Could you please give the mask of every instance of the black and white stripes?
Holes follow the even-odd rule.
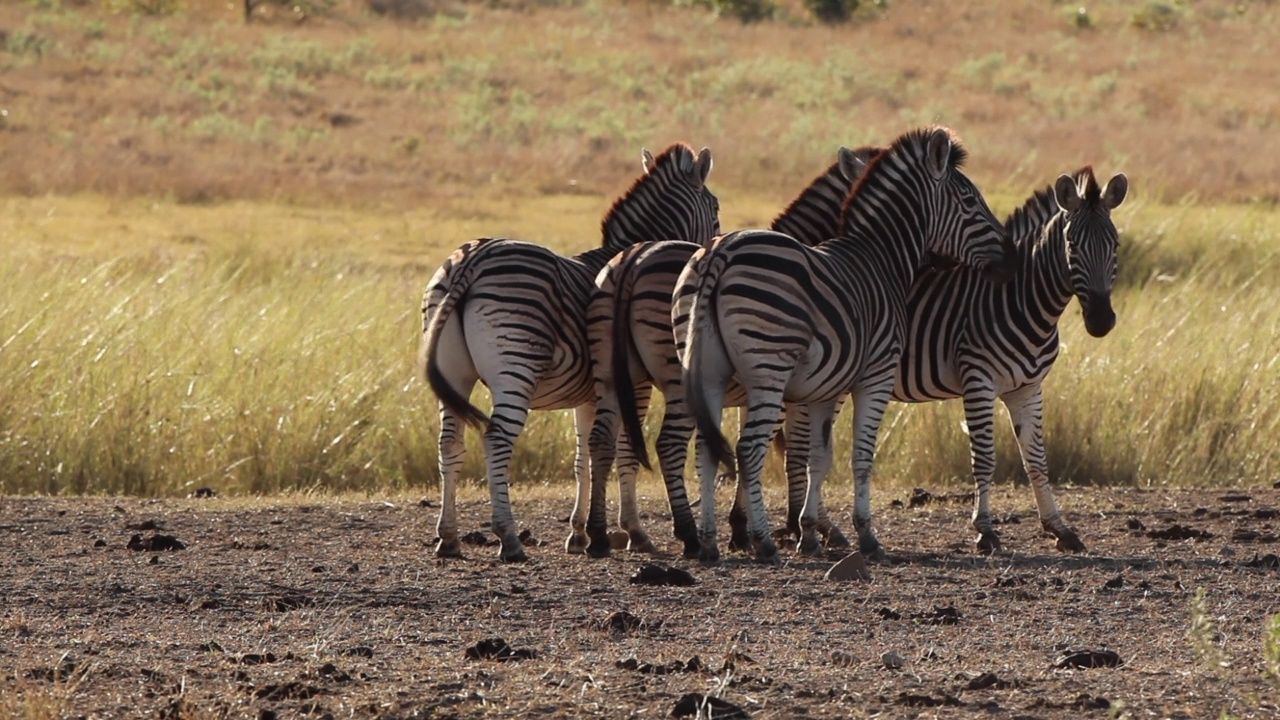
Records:
[[[989,493],[995,466],[993,428],[995,399],[1000,398],[1006,404],[1032,486],[1043,526],[1056,537],[1059,550],[1084,551],[1084,545],[1062,519],[1049,484],[1042,431],[1042,384],[1059,353],[1057,323],[1073,296],[1080,301],[1087,331],[1096,338],[1107,334],[1116,323],[1110,300],[1115,273],[1118,235],[1109,213],[1123,202],[1129,184],[1122,173],[1100,188],[1091,168],[1084,168],[1035,194],[1005,222],[1018,247],[1020,267],[1012,282],[995,285],[968,268],[924,271],[908,295],[909,329],[892,399],[910,403],[963,397],[977,493],[973,519],[979,551],[996,551],[1001,545],[990,520]]]
[[[455,498],[456,484],[464,456],[463,423],[482,427],[493,516],[492,529],[501,541],[501,558],[508,561],[524,560],[525,553],[517,535],[508,497],[507,475],[512,449],[531,409],[575,408],[578,444],[575,472],[579,484],[577,513],[586,511],[587,465],[586,436],[593,420],[595,400],[585,326],[586,308],[594,276],[612,256],[634,243],[674,238],[704,241],[719,233],[718,200],[704,184],[712,164],[709,150],[696,154],[687,145],[674,145],[656,157],[644,153],[645,172],[603,218],[601,247],[567,258],[528,242],[489,238],[473,241],[456,250],[432,278],[423,297],[423,371],[440,402],[440,463],[443,502],[438,528],[437,556],[460,554]],[[477,380],[488,386],[493,398],[492,418],[472,406],[468,397]]]
[[[679,284],[696,288],[688,323],[675,328],[678,337],[687,332],[687,350],[682,358],[685,388],[699,432],[699,451],[727,464],[735,462],[719,429],[726,388],[735,376],[746,391],[748,414],[737,446],[736,465],[747,494],[749,534],[759,558],[773,560],[777,554],[765,516],[760,475],[767,446],[779,423],[785,402],[805,404],[815,431],[811,439],[808,498],[800,519],[805,541],[814,545],[821,484],[831,460],[832,419],[838,398],[852,391],[855,405],[855,518],[861,550],[875,558],[884,554],[871,528],[870,491],[871,463],[878,428],[890,395],[906,331],[906,296],[927,250],[1008,278],[1016,253],[1002,225],[996,221],[978,190],[959,169],[966,153],[947,129],[934,128],[904,134],[872,162],[846,201],[840,236],[811,249],[778,232],[738,231],[718,239],[682,276]],[[714,488],[703,487],[701,540],[703,560],[715,560]],[[677,301],[673,318],[686,312]]]

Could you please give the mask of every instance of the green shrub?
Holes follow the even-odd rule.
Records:
[[[174,14],[178,10],[180,5],[179,0],[104,0],[105,7],[110,11],[118,13],[122,12],[137,15],[157,16]]]
[[[847,22],[859,5],[859,0],[805,0],[805,5],[814,18],[823,23],[834,24]]]
[[[1176,5],[1152,0],[1131,15],[1131,24],[1140,29],[1159,32],[1173,29],[1179,22],[1182,12]]]
[[[713,4],[717,14],[734,18],[744,23],[750,23],[771,20],[777,11],[777,5],[771,0],[713,0]]]

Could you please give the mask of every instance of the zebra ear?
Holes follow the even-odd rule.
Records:
[[[1104,204],[1110,209],[1114,209],[1120,205],[1127,195],[1128,187],[1127,177],[1122,173],[1118,173],[1110,179],[1104,188],[1101,195]]]
[[[713,162],[710,149],[705,147],[699,153],[697,159],[689,173],[691,182],[697,186],[703,186],[713,166]]]
[[[841,145],[838,151],[838,166],[842,174],[846,180],[853,181],[857,180],[866,168],[867,159],[858,155],[855,151]]]
[[[1055,199],[1059,207],[1064,211],[1071,212],[1079,207],[1082,199],[1075,180],[1069,175],[1063,174],[1055,181],[1054,191]]]
[[[642,148],[642,165],[643,171],[646,175],[651,171],[654,163],[654,158],[651,152],[646,148]]]
[[[930,136],[927,148],[927,168],[935,180],[942,180],[950,168],[951,144],[951,137],[944,129],[938,128]]]

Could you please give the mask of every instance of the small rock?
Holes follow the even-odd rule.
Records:
[[[371,647],[365,646],[354,646],[344,650],[341,654],[349,656],[359,657],[368,659],[374,657],[374,651]]]
[[[1105,650],[1101,651],[1076,651],[1068,653],[1053,666],[1056,668],[1085,668],[1118,667],[1124,664],[1119,655],[1112,651]]]
[[[427,498],[422,498],[418,504],[419,507],[428,508],[435,508],[439,507],[437,503]]]
[[[856,661],[856,660],[853,654],[845,651],[836,650],[831,653],[831,660],[832,664],[838,667],[851,667]]]
[[[599,628],[608,632],[623,634],[637,630],[647,628],[655,629],[661,626],[662,622],[648,623],[632,613],[625,611],[620,611],[614,613],[598,624]]]
[[[1208,539],[1214,537],[1212,533],[1187,526],[1177,524],[1173,524],[1167,528],[1147,531],[1147,537],[1157,540],[1181,540],[1194,539],[1199,540]]]
[[[1255,556],[1253,560],[1243,563],[1245,567],[1264,569],[1280,569],[1280,556],[1273,554],[1265,554],[1267,555]]]
[[[877,615],[882,619],[889,620],[902,620],[902,615],[897,611],[887,607],[883,607],[876,611]]]
[[[163,535],[154,535],[144,539],[140,534],[134,534],[127,544],[128,550],[158,552],[184,550],[186,545],[173,536]]]
[[[670,717],[687,717],[706,718],[712,720],[741,720],[749,718],[748,713],[740,707],[729,702],[713,696],[708,696],[697,693],[688,693],[680,698],[670,713]]]
[[[97,538],[93,543],[93,547],[104,547],[108,545],[107,541],[101,538]]]
[[[539,547],[546,544],[542,541],[533,537],[531,532],[528,528],[519,533],[518,538],[525,547]]]
[[[823,577],[826,581],[840,581],[853,580],[870,581],[872,577],[861,552],[856,551],[843,558],[832,566]]]
[[[1141,531],[1146,529],[1146,526],[1141,521],[1141,520],[1135,517],[1130,517],[1126,523],[1127,529],[1134,531]]]
[[[491,638],[482,640],[465,650],[465,657],[469,660],[493,660],[501,662],[536,659],[536,652],[530,649],[513,649],[503,638]]]
[[[188,498],[203,499],[213,498],[217,496],[217,491],[210,487],[201,487],[195,489],[193,492],[188,494]]]
[[[637,584],[657,586],[694,586],[696,582],[692,575],[683,569],[672,567],[664,567],[653,563],[644,565],[628,580],[632,584]]]
[[[902,656],[896,653],[890,652],[885,652],[880,658],[883,666],[888,669],[893,670],[901,669],[906,663],[906,659]]]
[[[479,531],[472,531],[461,536],[460,541],[469,545],[482,546],[495,546],[500,543],[489,534]]]
[[[908,502],[908,507],[921,507],[926,505],[933,500],[933,495],[922,488],[914,488],[911,496]]]
[[[1104,583],[1104,588],[1110,590],[1121,589],[1124,585],[1124,577],[1119,575]]]

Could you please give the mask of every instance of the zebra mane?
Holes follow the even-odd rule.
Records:
[[[875,177],[878,166],[889,158],[904,154],[913,157],[924,157],[930,137],[939,129],[947,134],[950,140],[949,163],[952,169],[962,168],[968,157],[968,152],[963,146],[957,134],[949,128],[939,125],[931,125],[926,127],[908,131],[897,138],[883,151],[876,155],[868,164],[861,177],[854,184],[845,198],[841,211],[840,228],[845,228],[850,208],[855,205],[854,201],[868,181]]]
[[[622,206],[645,185],[651,176],[657,176],[662,169],[671,164],[696,162],[697,153],[689,144],[678,142],[671,145],[655,156],[647,171],[639,175],[625,192],[617,198],[603,217],[601,223],[601,248],[606,245],[609,237],[608,230],[610,224],[618,210]]]
[[[1101,200],[1101,188],[1098,183],[1091,165],[1087,165],[1071,174],[1076,183],[1078,189],[1085,202],[1090,205],[1095,205]]]
[[[1016,245],[1021,246],[1030,241],[1034,242],[1039,239],[1044,225],[1059,212],[1053,184],[1035,191],[1021,207],[1013,211],[1007,218],[1004,223]],[[1099,203],[1101,191],[1091,166],[1085,166],[1071,174],[1085,202],[1091,204]]]
[[[1015,244],[1020,247],[1039,238],[1045,223],[1057,213],[1059,209],[1055,197],[1053,186],[1048,186],[1035,191],[1022,206],[1014,210],[1006,219],[1004,223]]]

